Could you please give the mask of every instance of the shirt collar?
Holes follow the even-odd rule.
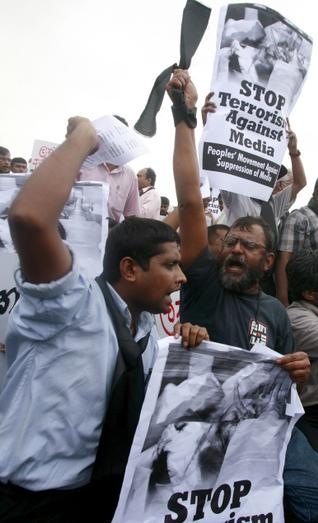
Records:
[[[110,174],[114,174],[120,172],[120,166],[115,167],[113,170],[109,170],[109,169],[106,163],[102,164],[106,171]]]
[[[118,309],[124,319],[126,326],[130,329],[132,318],[127,304],[121,297],[110,283],[106,282],[113,298]],[[148,312],[144,311],[140,314],[137,327],[137,331],[134,339],[137,341],[147,334],[152,328],[154,324],[154,317]]]
[[[149,187],[142,188],[140,191],[141,194],[148,192],[150,190],[154,189],[154,186],[147,186]]]

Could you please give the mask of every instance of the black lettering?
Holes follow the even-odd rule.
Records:
[[[239,132],[234,130],[235,129],[231,129],[230,139],[228,139],[232,142],[238,143],[238,144],[243,146],[244,145],[243,140],[244,136],[243,132]]]
[[[225,509],[228,505],[230,501],[231,495],[231,487],[227,484],[223,484],[218,487],[214,492],[211,502],[211,508],[212,512],[218,514],[225,510]]]
[[[252,116],[253,112],[255,112],[257,110],[257,106],[254,105],[250,103],[249,105],[248,114],[251,114]]]
[[[271,107],[275,105],[276,105],[277,100],[277,96],[276,96],[275,92],[271,91],[266,91],[264,97],[265,103]]]
[[[273,521],[273,514],[271,513],[266,514],[268,515],[261,514],[252,516],[251,523],[272,523]]]
[[[227,106],[227,101],[231,99],[231,94],[229,93],[223,92],[219,92],[219,95],[218,95],[221,100],[220,103],[221,106]]]
[[[234,482],[233,489],[233,495],[232,502],[230,506],[231,509],[234,508],[240,507],[241,503],[240,500],[241,497],[245,497],[249,492],[251,488],[251,482],[248,480],[240,480],[242,481],[238,481]]]
[[[243,80],[241,83],[240,95],[241,94],[245,96],[251,96],[252,92],[250,88],[252,85],[252,83],[247,81],[248,80]]]
[[[198,519],[203,519],[205,514],[203,509],[205,502],[210,500],[211,498],[212,489],[204,489],[200,490],[196,490],[191,492],[191,496],[190,501],[191,505],[196,503],[196,511],[193,517],[193,521],[200,520]]]
[[[228,520],[227,523],[235,523],[235,512],[231,512],[230,514],[230,518],[232,518]]]
[[[263,119],[266,113],[266,111],[262,108],[258,108],[256,112],[256,115],[259,119]]]
[[[164,523],[183,523],[187,518],[188,512],[186,507],[177,501],[180,499],[184,501],[188,500],[188,492],[184,492],[182,493],[174,493],[170,498],[167,504],[167,508],[171,511],[175,512],[177,514],[177,518],[172,518],[171,514],[165,516]]]
[[[229,102],[229,106],[234,109],[236,109],[240,107],[240,100],[236,98],[231,98]]]
[[[265,90],[265,87],[261,86],[257,84],[254,84],[253,87],[254,93],[255,91],[254,99],[257,99],[255,100],[260,101],[261,99],[261,94],[264,94]]]
[[[241,110],[245,112],[245,110],[249,107],[250,103],[242,100],[241,102],[240,109]]]
[[[236,110],[231,110],[227,116],[225,120],[234,124],[236,124],[237,114],[238,116],[238,111]]]
[[[14,302],[9,312],[10,313],[12,309],[18,300],[19,296],[19,294],[16,288],[12,287],[7,293],[5,289],[4,289],[0,291],[0,315],[1,315],[5,314],[8,309],[10,305],[10,298],[9,300],[10,295],[14,295]]]
[[[285,104],[286,99],[281,95],[278,95],[278,101],[276,106],[277,110],[280,110]]]

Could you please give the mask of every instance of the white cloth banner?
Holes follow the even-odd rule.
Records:
[[[286,120],[300,93],[309,67],[312,49],[312,39],[278,13],[267,7],[256,4],[229,4],[221,9],[218,27],[217,48],[211,85],[211,90],[215,93],[213,99],[217,106],[216,114],[209,114],[200,142],[200,161],[203,175],[208,175],[213,188],[222,189],[267,201],[275,184],[286,148]]]
[[[131,451],[119,502],[113,523],[165,523],[194,521],[220,523],[235,523],[242,521],[283,522],[283,485],[282,474],[286,449],[293,425],[303,411],[295,388],[286,372],[279,367],[275,361],[278,354],[262,345],[255,353],[207,341],[194,350],[187,351],[170,337],[160,341],[159,355],[150,380],[144,404]]]

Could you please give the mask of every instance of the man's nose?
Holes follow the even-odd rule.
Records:
[[[180,285],[186,283],[187,279],[180,266],[178,266],[178,269],[177,280]]]
[[[242,253],[243,251],[241,243],[239,239],[238,238],[235,244],[231,249],[232,252],[237,252]]]

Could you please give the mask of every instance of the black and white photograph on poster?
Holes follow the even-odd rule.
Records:
[[[0,256],[2,251],[14,253],[15,251],[11,237],[8,222],[8,211],[11,204],[14,199],[18,193],[21,187],[24,183],[27,177],[24,175],[1,175],[0,180]]]
[[[295,407],[286,414],[286,407],[291,401],[292,392],[297,395],[287,373],[278,366],[272,354],[266,355],[267,348],[262,345],[262,352],[252,352],[205,341],[195,350],[187,351],[178,344],[171,342],[165,354],[161,349],[161,355],[153,371],[129,460],[119,503],[113,522],[146,523],[182,521],[197,521],[219,523],[235,523],[240,518],[260,517],[269,522],[283,521],[283,486],[282,473],[284,456],[292,428],[303,409],[296,398]]]
[[[214,93],[213,100],[217,106],[216,113],[208,115],[200,145],[201,166],[204,174],[208,174],[211,186],[267,201],[274,187],[287,146],[287,125],[286,120],[300,95],[309,67],[312,49],[312,41],[310,37],[277,12],[267,7],[256,4],[230,4],[222,8],[219,19],[216,52],[211,88]]]
[[[108,185],[96,182],[77,182],[74,186],[59,218],[59,231],[62,238],[69,244],[71,249],[78,258],[82,266],[89,276],[94,277],[101,273],[102,267],[102,261],[107,233],[107,211]],[[0,257],[2,252],[14,252],[14,248],[10,233],[8,222],[8,211],[12,202],[27,179],[29,175],[2,175],[0,182]]]
[[[101,273],[102,269],[102,261],[107,233],[106,207],[108,196],[108,185],[106,184],[87,182],[77,182],[73,188],[60,217],[60,223],[62,234],[65,234],[65,239],[79,260],[89,276],[95,277]]]

